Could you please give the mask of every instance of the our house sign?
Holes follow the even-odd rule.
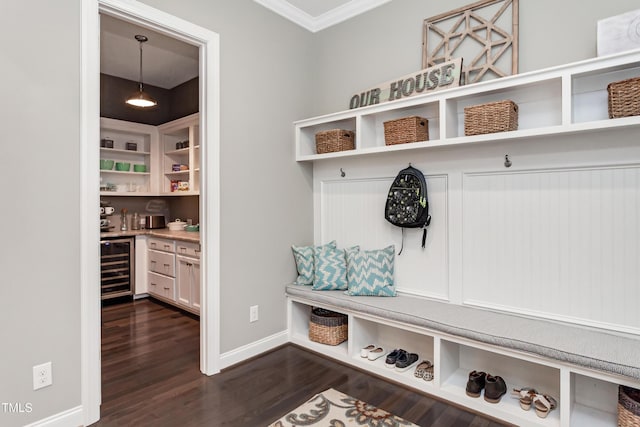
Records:
[[[352,109],[396,100],[436,90],[459,86],[462,64],[462,58],[458,58],[420,71],[382,84],[376,87],[352,96],[350,101],[349,108]]]

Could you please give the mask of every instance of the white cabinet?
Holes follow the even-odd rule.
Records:
[[[176,299],[175,288],[175,242],[171,240],[160,239],[156,238],[148,238],[148,245],[147,265],[148,275],[148,291],[151,295],[169,303],[175,303]]]
[[[154,126],[106,118],[101,118],[100,140],[100,191],[100,195],[139,196],[157,194],[158,190],[158,180],[153,178],[158,168],[158,157],[154,152],[158,144],[158,129]],[[118,170],[118,164],[124,164],[119,168],[127,170]]]
[[[200,167],[199,112],[158,126],[159,131],[162,171],[160,182],[160,192],[164,194],[179,195],[197,195],[199,191]]]
[[[406,150],[426,149],[435,147],[470,144],[490,143],[497,141],[538,138],[546,136],[600,131],[604,129],[640,126],[640,116],[609,120],[608,116],[607,87],[608,83],[638,76],[640,72],[640,52],[636,51],[581,62],[460,87],[295,122],[296,161],[309,161]],[[519,127],[516,131],[472,136],[464,136],[464,107],[495,101],[510,99],[519,105]],[[383,122],[412,115],[428,118],[430,141],[385,146]],[[315,147],[315,134],[320,131],[336,128],[355,131],[355,149],[341,152],[317,154]]]
[[[200,259],[178,255],[176,260],[177,262],[177,302],[188,310],[199,314],[200,306]]]
[[[147,267],[148,273],[148,293],[163,301],[199,315],[200,307],[200,244],[198,243],[152,237],[148,239]]]

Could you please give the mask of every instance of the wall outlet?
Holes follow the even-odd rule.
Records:
[[[259,306],[257,305],[253,305],[255,306],[250,306],[250,322],[254,322],[258,321],[259,317]]]
[[[47,386],[52,385],[52,366],[51,362],[47,362],[40,365],[33,366],[33,389],[36,390]]]

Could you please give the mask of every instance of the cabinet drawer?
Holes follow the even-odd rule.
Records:
[[[155,238],[148,238],[148,248],[155,250],[169,252],[175,252],[175,241],[171,240],[167,240]]]
[[[176,252],[178,255],[182,255],[196,258],[200,258],[200,243],[185,242],[179,241],[176,244]]]
[[[151,272],[148,272],[148,290],[150,294],[158,295],[171,300],[175,301],[175,278],[165,276]]]
[[[166,275],[168,276],[175,277],[175,254],[171,253],[167,253],[154,250],[149,250],[148,257],[148,266],[149,271]]]

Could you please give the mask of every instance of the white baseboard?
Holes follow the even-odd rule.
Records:
[[[288,331],[283,331],[254,342],[224,353],[220,355],[220,368],[223,369],[275,348],[288,342]]]
[[[60,427],[81,426],[84,424],[83,415],[83,410],[82,406],[78,406],[27,425],[24,427]]]

